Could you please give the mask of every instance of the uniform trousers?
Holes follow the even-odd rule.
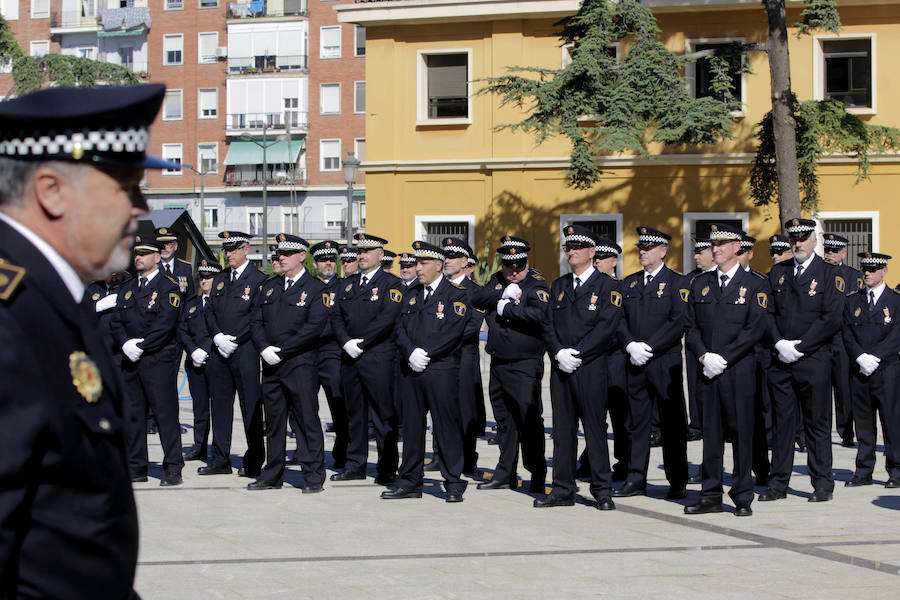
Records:
[[[702,434],[702,407],[697,394],[697,387],[701,369],[698,358],[693,352],[685,347],[685,367],[687,379],[688,398],[689,424],[688,429],[691,434]]]
[[[378,478],[389,478],[395,475],[399,461],[398,448],[398,424],[394,404],[394,386],[392,382],[396,352],[392,348],[379,352],[366,351],[355,360],[343,355],[342,360],[343,396],[346,402],[349,436],[345,471],[353,473],[365,473],[368,454],[368,426],[370,416],[374,426],[378,453],[377,472]]]
[[[206,365],[209,371],[211,398],[211,417],[213,433],[212,444],[208,462],[210,467],[231,467],[230,458],[235,392],[238,396],[248,448],[243,458],[243,470],[252,475],[259,473],[265,458],[265,451],[263,427],[263,405],[261,396],[259,356],[251,342],[241,344],[226,360],[214,348]]]
[[[844,441],[852,441],[854,434],[853,402],[851,394],[851,367],[850,360],[842,340],[841,336],[837,336],[832,348],[832,367],[831,380],[834,397],[834,408],[835,426],[838,434]]]
[[[492,357],[490,371],[489,393],[495,417],[498,421],[498,431],[500,456],[492,478],[495,482],[515,482],[519,456],[519,445],[521,444],[523,465],[531,473],[531,481],[544,481],[546,477],[545,440],[540,389],[543,372],[543,356],[536,358],[506,359]]]
[[[474,472],[477,465],[478,455],[476,451],[477,440],[484,432],[484,402],[480,371],[479,357],[477,347],[469,346],[462,346],[459,370],[459,399],[460,415],[463,431],[464,472]]]
[[[900,478],[900,446],[896,437],[900,434],[900,401],[897,397],[897,378],[900,373],[900,363],[896,355],[883,360],[876,371],[870,377],[865,377],[854,367],[851,377],[852,409],[859,446],[857,451],[855,477],[871,477],[875,465],[877,436],[876,411],[880,418],[884,443],[885,465],[889,478]]]
[[[611,497],[611,472],[607,436],[607,400],[605,392],[607,388],[607,357],[600,356],[582,364],[574,373],[568,374],[555,368],[551,371],[550,388],[553,413],[553,487],[550,495],[570,498],[577,490],[575,471],[578,441],[577,437],[579,418],[583,425],[591,474],[590,493],[597,499]]]
[[[686,443],[687,429],[683,388],[681,354],[672,352],[653,358],[645,366],[627,365],[628,413],[627,427],[630,441],[627,482],[642,485],[646,483],[650,452],[650,436],[652,416],[652,408],[655,403],[659,411],[664,466],[666,477],[671,486],[683,486],[687,484],[688,474]]]
[[[185,363],[185,371],[192,399],[193,417],[193,430],[194,448],[204,460],[207,456],[208,442],[210,427],[210,398],[207,366],[195,367],[189,358]]]
[[[802,416],[803,430],[808,448],[807,463],[813,488],[831,493],[834,487],[832,471],[830,374],[832,346],[828,345],[790,365],[783,363],[774,356],[768,377],[773,407],[774,438],[771,470],[769,486],[779,491],[787,491],[792,471],[794,459],[794,440],[797,429],[798,407]]]
[[[148,462],[146,419],[148,407],[152,407],[158,423],[158,432],[164,453],[163,468],[166,474],[180,475],[184,464],[182,451],[176,378],[172,376],[173,370],[172,365],[177,358],[174,346],[169,346],[155,353],[143,355],[136,364],[125,357],[121,357],[128,411],[128,445],[129,467],[132,478],[147,476]]]
[[[261,480],[270,483],[282,483],[285,467],[286,432],[288,413],[293,413],[298,427],[295,431],[297,446],[296,458],[299,462],[307,485],[320,486],[325,480],[324,459],[324,438],[318,414],[318,380],[316,368],[316,352],[309,352],[286,359],[274,366],[266,364],[262,365],[262,391],[265,410],[265,426],[267,457],[266,463],[261,473]]]
[[[464,459],[463,444],[463,429],[458,394],[458,366],[451,363],[429,366],[423,373],[415,373],[406,365],[402,365],[399,385],[404,423],[403,454],[396,486],[420,491],[423,487],[426,422],[426,413],[431,412],[433,432],[441,452],[440,469],[447,492],[463,492],[468,484],[461,477]]]
[[[771,425],[771,401],[768,389],[768,382],[767,373],[771,363],[771,351],[761,346],[757,346],[754,352],[756,358],[753,439],[752,469],[759,485],[767,485],[770,469],[769,450],[769,444]]]
[[[755,360],[752,352],[727,368],[723,374],[712,379],[700,375],[697,390],[703,413],[703,452],[701,498],[718,503],[722,503],[723,489],[723,459],[726,435],[731,437],[733,461],[732,486],[728,494],[737,505],[750,507],[754,495],[751,474],[755,392],[753,384],[755,374]]]
[[[347,458],[348,436],[348,423],[347,410],[341,388],[341,368],[340,349],[336,347],[330,348],[331,343],[318,352],[318,381],[324,391],[331,416],[335,437],[331,453],[334,468],[344,468]]]
[[[609,418],[613,435],[613,455],[616,462],[612,467],[613,473],[621,473],[624,477],[627,473],[627,466],[630,453],[630,440],[627,430],[628,404],[628,396],[625,383],[626,355],[622,352],[617,351],[608,357],[607,399]],[[578,478],[588,475],[590,471],[590,464],[586,446],[578,460],[580,464],[577,473]]]

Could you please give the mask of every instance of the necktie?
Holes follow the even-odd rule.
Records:
[[[232,277],[231,281],[234,282],[236,281],[238,277],[238,273],[236,270],[232,270]]]
[[[870,312],[874,311],[875,305],[875,298],[874,291],[869,290],[869,297],[868,308],[869,312]]]
[[[582,283],[580,278],[576,277],[575,279],[574,286],[575,291],[577,292],[577,291],[581,285],[581,283]]]
[[[802,273],[804,268],[803,265],[798,264],[796,270],[795,275],[795,279],[799,279]]]
[[[290,279],[287,279],[285,285],[285,290],[287,290],[293,286],[294,280]]]
[[[645,286],[649,286],[653,278],[653,275],[651,274],[647,274],[645,281]]]
[[[209,296],[203,295],[202,298],[202,304],[203,308],[206,308],[208,297]]]
[[[362,288],[366,286],[368,281],[368,279],[366,275],[362,275],[360,281],[360,288]]]
[[[147,285],[148,281],[146,277],[141,276],[139,279],[139,289],[142,289]]]
[[[428,300],[429,299],[432,292],[432,288],[430,286],[426,286],[425,289],[425,300],[426,304]]]
[[[172,274],[172,272],[171,267],[169,263],[165,263],[165,268],[168,275],[171,276]]]
[[[727,284],[729,277],[727,274],[722,274],[720,277],[721,284],[720,285],[720,291],[724,290]]]

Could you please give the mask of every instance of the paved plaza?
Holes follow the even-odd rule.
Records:
[[[874,487],[844,488],[854,466],[855,449],[842,448],[834,435],[835,500],[811,505],[805,499],[811,491],[803,454],[798,454],[788,499],[769,503],[754,502],[752,518],[735,518],[728,498],[725,513],[687,517],[682,506],[696,502],[699,485],[691,485],[685,501],[666,501],[660,448],[652,449],[648,496],[616,499],[617,511],[603,513],[593,507],[586,483],[580,483],[581,502],[570,508],[534,509],[532,494],[507,490],[478,491],[472,481],[461,504],[445,504],[439,473],[428,473],[423,499],[384,501],[372,480],[374,443],[370,452],[370,480],[327,484],[323,494],[301,495],[299,467],[290,467],[283,490],[246,491],[248,479],[225,475],[198,477],[195,462],[186,463],[183,487],[159,488],[161,450],[157,436],[151,436],[151,481],[134,485],[142,532],[136,588],[144,599],[271,598],[613,598],[788,598],[897,599],[900,595],[900,491],[882,487],[886,478],[880,444]],[[489,474],[497,459],[497,448],[479,440],[480,465]],[[233,453],[237,458],[245,449],[237,407]],[[544,378],[544,421],[549,435],[552,416],[546,374]],[[190,401],[186,388],[181,391],[182,424],[191,425]],[[691,472],[698,470],[703,442],[690,442]],[[547,457],[552,456],[552,440],[547,436]],[[329,420],[323,396],[321,418]],[[182,439],[187,446],[192,440],[190,431]]]

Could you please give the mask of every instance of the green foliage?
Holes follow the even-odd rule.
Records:
[[[812,212],[816,210],[819,200],[819,179],[817,173],[818,164],[823,155],[830,154],[849,156],[857,161],[857,183],[868,178],[871,155],[900,149],[900,129],[890,127],[869,125],[857,116],[847,112],[843,103],[833,99],[800,103],[795,98],[793,102],[796,124],[797,150],[802,210]],[[757,153],[751,169],[750,186],[750,196],[756,206],[766,205],[777,200],[777,177],[772,115],[771,110],[757,125],[755,133],[758,141]]]
[[[564,135],[572,143],[571,166],[567,175],[570,185],[579,189],[591,189],[602,174],[594,160],[595,155],[630,152],[649,157],[648,144],[659,142],[667,146],[710,144],[730,135],[733,118],[726,102],[711,98],[692,98],[684,83],[682,71],[688,58],[676,55],[657,40],[659,29],[651,10],[635,0],[584,0],[578,13],[557,23],[562,44],[571,44],[572,63],[560,70],[525,67],[509,67],[510,74],[481,80],[486,84],[478,93],[499,95],[502,106],[511,105],[528,112],[524,119],[516,123],[500,125],[497,130],[532,132],[539,144],[552,135]],[[610,45],[619,41],[630,42],[629,52],[620,63],[609,50]],[[716,82],[727,100],[734,92],[727,92],[727,75]]]
[[[497,253],[490,254],[490,242],[486,239],[484,250],[474,268],[473,277],[476,283],[482,286],[486,285],[492,275],[500,269],[500,262]],[[493,259],[489,262],[489,258]]]
[[[798,28],[797,37],[808,35],[814,30],[821,29],[836,33],[841,27],[841,23],[840,16],[837,10],[837,4],[836,0],[807,0],[799,22],[793,25]]]

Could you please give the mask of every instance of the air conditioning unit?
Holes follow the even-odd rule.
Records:
[[[226,58],[227,56],[227,49],[226,45],[221,47],[217,47],[216,49],[216,53],[215,53],[217,58]]]

